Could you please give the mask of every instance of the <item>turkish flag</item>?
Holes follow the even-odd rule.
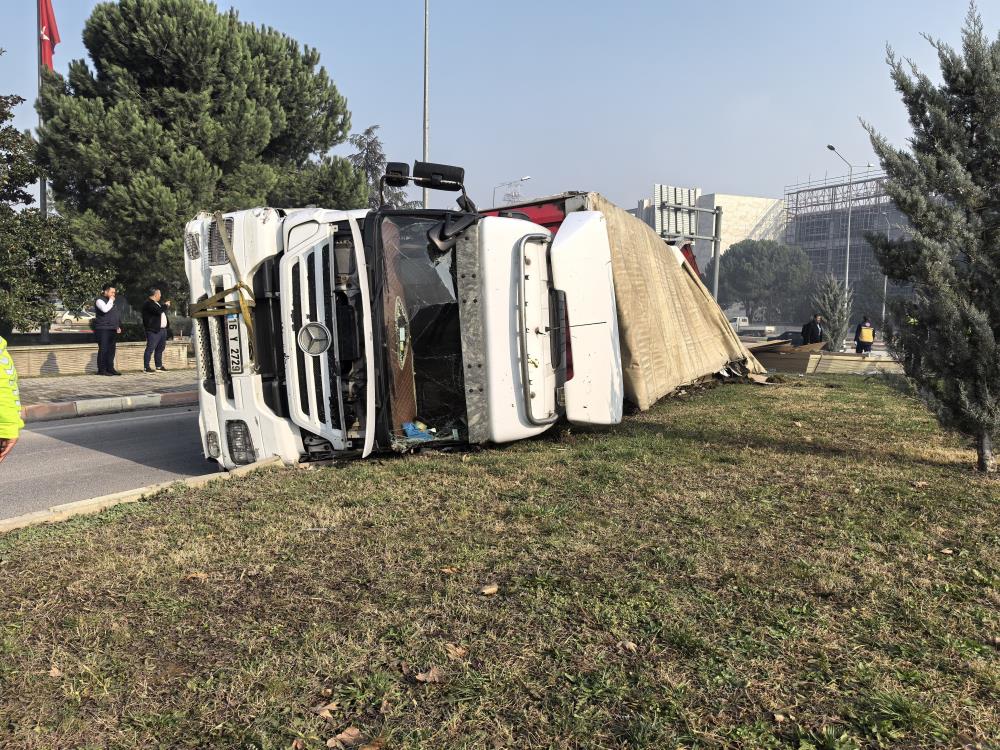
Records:
[[[53,70],[53,54],[55,46],[61,42],[52,5],[52,0],[38,0],[39,38],[42,64],[50,70]]]

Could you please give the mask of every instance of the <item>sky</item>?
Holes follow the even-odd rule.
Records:
[[[844,165],[825,145],[832,142],[854,165],[876,161],[859,117],[902,146],[909,133],[905,112],[887,73],[886,43],[933,75],[937,71],[936,54],[921,34],[925,32],[957,47],[968,4],[965,0],[841,0],[835,3],[795,0],[616,0],[510,0],[492,4],[477,0],[430,0],[430,160],[464,166],[470,195],[481,206],[491,205],[494,185],[530,174],[521,194],[532,197],[579,189],[599,191],[626,209],[651,194],[653,182],[718,192],[780,197],[786,184],[845,173]],[[411,163],[422,155],[423,1],[345,2],[341,0],[222,0],[220,8],[236,7],[242,20],[273,27],[320,51],[322,63],[348,101],[354,131],[379,123],[388,158]],[[35,0],[0,0],[5,10],[0,36],[0,93],[15,93],[30,100],[17,110],[16,125],[34,128],[36,116],[30,102],[36,94]],[[87,57],[80,34],[96,0],[52,0],[62,39],[55,53],[56,70],[65,73],[69,60]],[[980,0],[980,13],[992,37],[1000,26],[1000,0]],[[441,193],[431,205],[449,205],[453,196]],[[343,144],[333,153],[348,154],[351,148]]]

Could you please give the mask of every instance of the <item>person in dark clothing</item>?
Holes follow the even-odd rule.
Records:
[[[866,315],[861,323],[857,326],[854,339],[856,344],[856,353],[863,354],[868,354],[871,352],[874,339],[874,328],[869,317]]]
[[[815,314],[812,320],[806,323],[803,327],[801,333],[803,340],[803,344],[812,344],[822,342],[824,334],[823,321],[821,315]]]
[[[161,290],[153,288],[142,309],[142,316],[147,343],[144,353],[144,371],[148,373],[159,371],[166,371],[162,359],[168,332],[168,324],[167,313],[170,306],[170,301],[160,302],[162,295]],[[151,358],[155,355],[155,371],[150,365]]]
[[[98,346],[97,369],[99,375],[113,376],[122,375],[114,366],[117,334],[121,333],[121,303],[117,303],[115,286],[108,284],[102,288],[102,295],[95,301],[95,316],[93,324],[93,328]]]

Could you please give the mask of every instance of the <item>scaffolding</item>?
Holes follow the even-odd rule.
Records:
[[[871,247],[864,236],[871,232],[886,233],[895,239],[909,232],[905,217],[894,204],[885,189],[886,176],[881,170],[866,170],[855,174],[851,180],[846,175],[785,186],[786,221],[785,234],[786,244],[803,248],[815,271],[821,274],[830,274],[843,281],[847,246],[847,215],[850,208],[850,280],[853,288],[867,275],[881,272]]]

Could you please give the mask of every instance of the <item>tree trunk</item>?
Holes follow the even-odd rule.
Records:
[[[992,437],[988,431],[981,431],[977,437],[977,469],[982,472],[992,472],[996,471],[996,464],[992,448]]]

